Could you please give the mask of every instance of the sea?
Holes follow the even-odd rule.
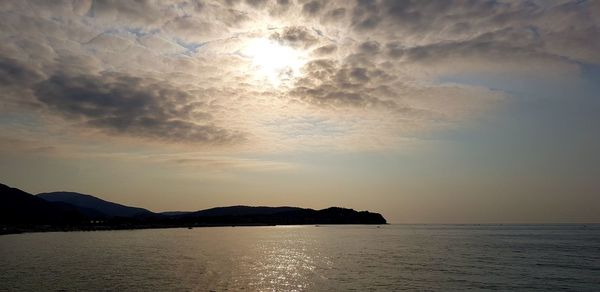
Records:
[[[326,226],[217,227],[75,232],[26,233],[0,236],[0,290],[5,291],[404,291],[453,291],[476,290],[525,291],[600,291],[600,225],[390,225],[377,226],[351,225]]]

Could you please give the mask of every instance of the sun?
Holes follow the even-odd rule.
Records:
[[[293,48],[268,39],[259,38],[248,41],[241,54],[251,59],[252,68],[256,75],[260,79],[267,79],[274,85],[278,85],[283,82],[291,80],[299,76],[300,69],[306,62],[306,56],[305,52]]]

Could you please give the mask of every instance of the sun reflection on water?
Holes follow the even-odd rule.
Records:
[[[273,290],[298,291],[305,290],[310,282],[310,278],[314,277],[314,272],[317,264],[313,258],[314,254],[308,251],[306,246],[298,246],[299,241],[288,240],[281,242],[267,242],[260,245],[258,249],[261,254],[259,260],[255,262],[251,268],[252,272],[256,275],[254,281],[249,285],[258,290]]]

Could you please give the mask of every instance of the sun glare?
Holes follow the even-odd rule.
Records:
[[[275,85],[279,85],[280,83],[298,76],[300,69],[306,61],[306,57],[304,53],[291,47],[285,46],[273,41],[265,39],[254,39],[249,42],[243,51],[243,55],[251,59],[253,68],[258,73],[257,77],[261,79],[265,78]]]

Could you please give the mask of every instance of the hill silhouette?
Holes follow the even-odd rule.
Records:
[[[122,229],[221,226],[288,225],[315,224],[386,224],[386,220],[381,214],[338,207],[316,210],[296,207],[238,206],[219,207],[191,212],[185,211],[176,211],[160,213],[155,213],[143,208],[127,206],[104,200],[94,196],[71,192],[63,192],[41,193],[36,196],[15,188],[0,184],[0,234],[32,231],[81,230],[99,230]]]
[[[358,212],[352,209],[333,207],[321,210],[293,207],[273,207],[233,206],[208,209],[172,217],[169,219],[192,225],[205,224],[222,224],[257,225],[261,224],[274,225],[291,225],[314,224],[386,224],[386,221],[382,215],[365,211]]]
[[[59,224],[78,223],[87,218],[77,210],[74,206],[60,202],[52,203],[15,188],[0,184],[0,224]]]
[[[302,210],[302,208],[294,207],[277,207],[255,206],[247,206],[239,205],[237,206],[219,207],[202,210],[188,213],[183,215],[189,217],[202,217],[225,216],[238,216],[261,215],[268,215],[285,212],[292,211]]]
[[[50,202],[61,202],[70,204],[79,208],[89,209],[95,210],[97,214],[87,214],[93,217],[113,218],[111,217],[128,217],[147,216],[154,215],[154,213],[146,209],[122,205],[117,203],[109,202],[91,195],[84,194],[73,192],[51,192],[47,193],[41,193],[36,196]]]

